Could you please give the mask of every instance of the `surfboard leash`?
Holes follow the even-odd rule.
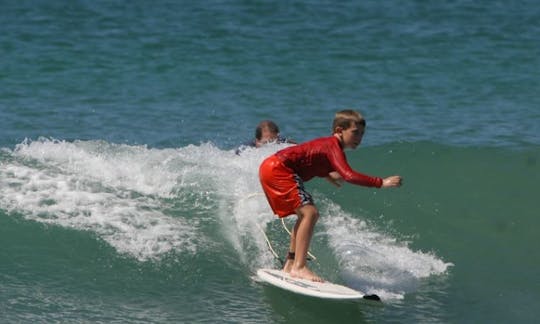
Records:
[[[273,255],[280,263],[283,267],[285,264],[285,260],[279,257],[279,256],[273,248],[271,243],[265,232],[261,226],[257,223],[256,224],[257,226],[263,235],[264,238],[270,250]],[[285,230],[289,235],[290,236],[292,235],[291,231],[288,229],[284,221],[284,218],[280,218],[281,220],[282,225]],[[308,255],[307,260],[310,261],[314,261],[318,259],[309,251],[307,253]],[[262,193],[252,193],[243,198],[243,199],[247,199],[258,196],[263,195]]]
[[[272,246],[272,245],[265,232],[259,224],[257,222],[257,227],[259,228],[262,233],[265,240],[271,252],[276,259],[280,262],[281,266],[283,266],[285,265],[285,261],[281,258],[279,256],[275,251]]]
[[[281,218],[281,222],[284,229],[286,230],[290,237],[292,235],[291,231],[288,229],[284,221],[284,218]],[[309,257],[306,259],[309,261],[314,261],[318,259],[309,251],[307,253]]]

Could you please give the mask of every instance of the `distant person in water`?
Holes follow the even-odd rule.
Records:
[[[236,154],[239,154],[246,149],[251,147],[253,148],[257,148],[270,143],[286,143],[295,144],[297,143],[287,138],[281,137],[279,131],[277,124],[270,120],[265,120],[260,122],[257,126],[255,130],[255,138],[252,140],[243,144],[236,150]]]
[[[303,183],[315,177],[324,177],[333,184],[339,187],[343,181],[362,186],[382,188],[399,187],[403,180],[397,175],[383,178],[366,175],[353,170],[348,163],[344,151],[349,148],[354,149],[359,146],[363,138],[366,126],[366,121],[359,112],[352,110],[344,110],[336,113],[333,123],[331,136],[318,138],[310,141],[282,149],[264,160],[261,165],[259,171],[260,182],[272,210],[279,218],[297,214],[297,220],[292,233],[287,260],[282,270],[295,277],[319,282],[323,280],[306,266],[306,258],[314,228],[319,216],[318,210],[310,193],[305,190]]]

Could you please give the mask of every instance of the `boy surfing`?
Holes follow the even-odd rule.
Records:
[[[318,138],[310,141],[286,148],[277,152],[263,161],[259,170],[260,181],[268,201],[274,213],[280,218],[296,214],[297,220],[291,235],[289,250],[283,271],[294,277],[320,282],[324,281],[306,266],[306,259],[314,227],[319,217],[319,213],[310,194],[304,188],[303,182],[308,181],[315,177],[324,177],[333,184],[339,187],[342,180],[357,185],[372,187],[399,187],[403,181],[400,176],[392,176],[385,178],[373,177],[355,171],[349,166],[343,149],[348,148],[355,149],[361,143],[365,130],[366,124],[365,120],[359,112],[352,110],[343,110],[336,113],[332,128],[332,136]]]

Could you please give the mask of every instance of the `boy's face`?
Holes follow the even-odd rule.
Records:
[[[351,123],[350,127],[341,131],[341,135],[340,137],[344,148],[350,148],[354,149],[361,144],[362,139],[365,131],[365,126],[352,122]]]

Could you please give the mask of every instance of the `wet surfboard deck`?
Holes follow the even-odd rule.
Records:
[[[280,270],[274,269],[258,269],[257,274],[258,278],[269,284],[298,294],[325,299],[344,300],[358,300],[362,299],[377,300],[381,299],[376,295],[367,295],[362,292],[358,291],[342,285],[336,284],[326,281],[321,283],[308,280],[290,277],[290,275]]]

